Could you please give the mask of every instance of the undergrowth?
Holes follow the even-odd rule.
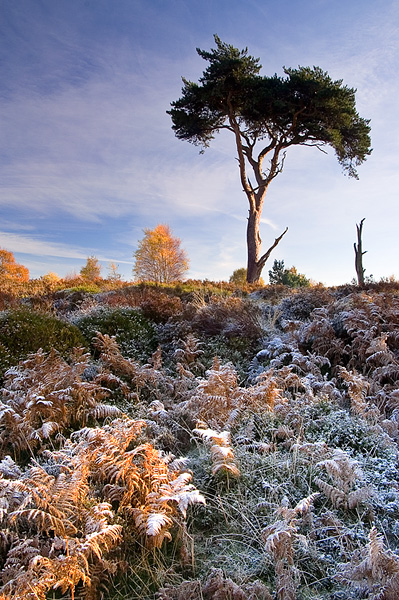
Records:
[[[245,600],[393,600],[399,596],[399,453],[399,296],[396,289],[372,287],[362,290],[349,286],[344,289],[311,289],[288,296],[281,290],[258,291],[248,297],[178,290],[175,297],[170,289],[121,288],[90,295],[75,291],[43,300],[40,313],[26,307],[19,320],[41,331],[44,317],[68,331],[66,345],[57,347],[61,334],[40,350],[39,336],[32,332],[28,343],[22,326],[21,342],[5,326],[0,353],[5,371],[0,409],[0,599],[71,599]],[[0,314],[3,323],[9,323],[13,308]],[[81,332],[88,347],[81,347]]]

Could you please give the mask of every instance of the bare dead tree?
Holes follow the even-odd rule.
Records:
[[[359,224],[356,224],[357,232],[357,243],[358,244],[354,243],[355,257],[355,267],[358,281],[358,285],[362,287],[364,286],[364,276],[365,270],[363,267],[363,255],[368,251],[362,251],[362,235],[363,223],[365,219],[364,217]]]

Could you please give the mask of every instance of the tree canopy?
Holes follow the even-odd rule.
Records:
[[[5,249],[0,249],[0,277],[3,281],[14,282],[25,282],[29,280],[29,272],[28,268],[20,264],[16,263],[13,253]]]
[[[285,233],[278,237],[266,253],[262,255],[259,225],[265,194],[270,183],[283,169],[287,149],[294,145],[313,146],[323,151],[324,146],[332,146],[345,174],[357,178],[357,168],[370,153],[370,122],[357,114],[355,103],[355,89],[345,86],[341,80],[332,80],[328,74],[318,67],[284,68],[284,76],[260,76],[261,65],[259,59],[248,55],[248,49],[240,50],[222,41],[215,35],[216,48],[209,51],[197,50],[198,54],[210,64],[196,84],[183,78],[182,97],[171,104],[172,127],[178,138],[206,148],[220,130],[225,129],[234,135],[238,155],[241,183],[249,202],[249,213],[247,233],[248,258],[247,277],[249,282],[257,281],[268,257]],[[248,176],[249,168],[254,176],[252,183]]]
[[[138,244],[138,249],[134,252],[135,260],[135,264],[133,272],[137,279],[141,281],[149,281],[157,283],[170,283],[181,280],[184,274],[188,270],[189,262],[185,250],[181,248],[181,241],[178,237],[173,237],[169,226],[160,224],[152,230],[147,228],[144,230],[145,236]]]

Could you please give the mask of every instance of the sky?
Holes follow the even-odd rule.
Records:
[[[246,266],[246,222],[249,206],[240,184],[234,141],[227,132],[217,137],[203,155],[198,148],[175,137],[167,110],[181,96],[182,76],[197,82],[208,64],[195,51],[215,47],[213,35],[260,58],[263,75],[283,74],[283,67],[317,66],[356,90],[356,105],[360,116],[371,120],[372,155],[358,168],[359,180],[345,177],[332,149],[326,155],[315,148],[293,147],[288,150],[284,170],[271,184],[265,201],[261,229],[264,251],[287,226],[288,230],[264,269],[264,280],[275,258],[317,282],[332,286],[350,282],[355,276],[353,244],[356,240],[356,226],[364,217],[363,238],[365,276],[399,278],[398,198],[399,194],[399,3],[395,0],[131,0],[0,0],[0,246],[14,253],[16,261],[29,268],[31,278],[54,272],[62,277],[78,272],[90,255],[100,259],[105,277],[112,261],[126,281],[133,279],[134,252],[146,229],[167,223],[190,257],[190,279],[228,280],[235,269]]]

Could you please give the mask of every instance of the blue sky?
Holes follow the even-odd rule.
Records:
[[[183,76],[196,82],[207,65],[194,49],[214,47],[213,34],[261,59],[264,75],[282,74],[282,67],[318,66],[357,91],[357,108],[362,117],[371,119],[373,153],[359,169],[359,181],[344,177],[331,149],[326,155],[313,148],[290,148],[283,173],[271,184],[265,204],[261,234],[265,250],[287,225],[290,229],[272,255],[263,275],[277,258],[327,286],[348,282],[355,276],[353,243],[356,239],[356,223],[365,218],[363,233],[365,275],[399,277],[398,197],[399,193],[399,126],[398,113],[399,83],[399,2],[389,0],[188,0],[0,0],[0,246],[13,252],[17,261],[28,267],[32,278],[53,270],[61,276],[80,270],[89,255],[100,258],[106,274],[110,261],[117,263],[124,278],[132,279],[133,254],[145,228],[166,222],[180,239],[190,258],[190,278],[228,279],[233,270],[246,265],[245,229],[248,206],[240,185],[233,141],[227,134],[217,137],[203,156],[196,147],[175,138],[167,112],[172,101],[180,97]]]

